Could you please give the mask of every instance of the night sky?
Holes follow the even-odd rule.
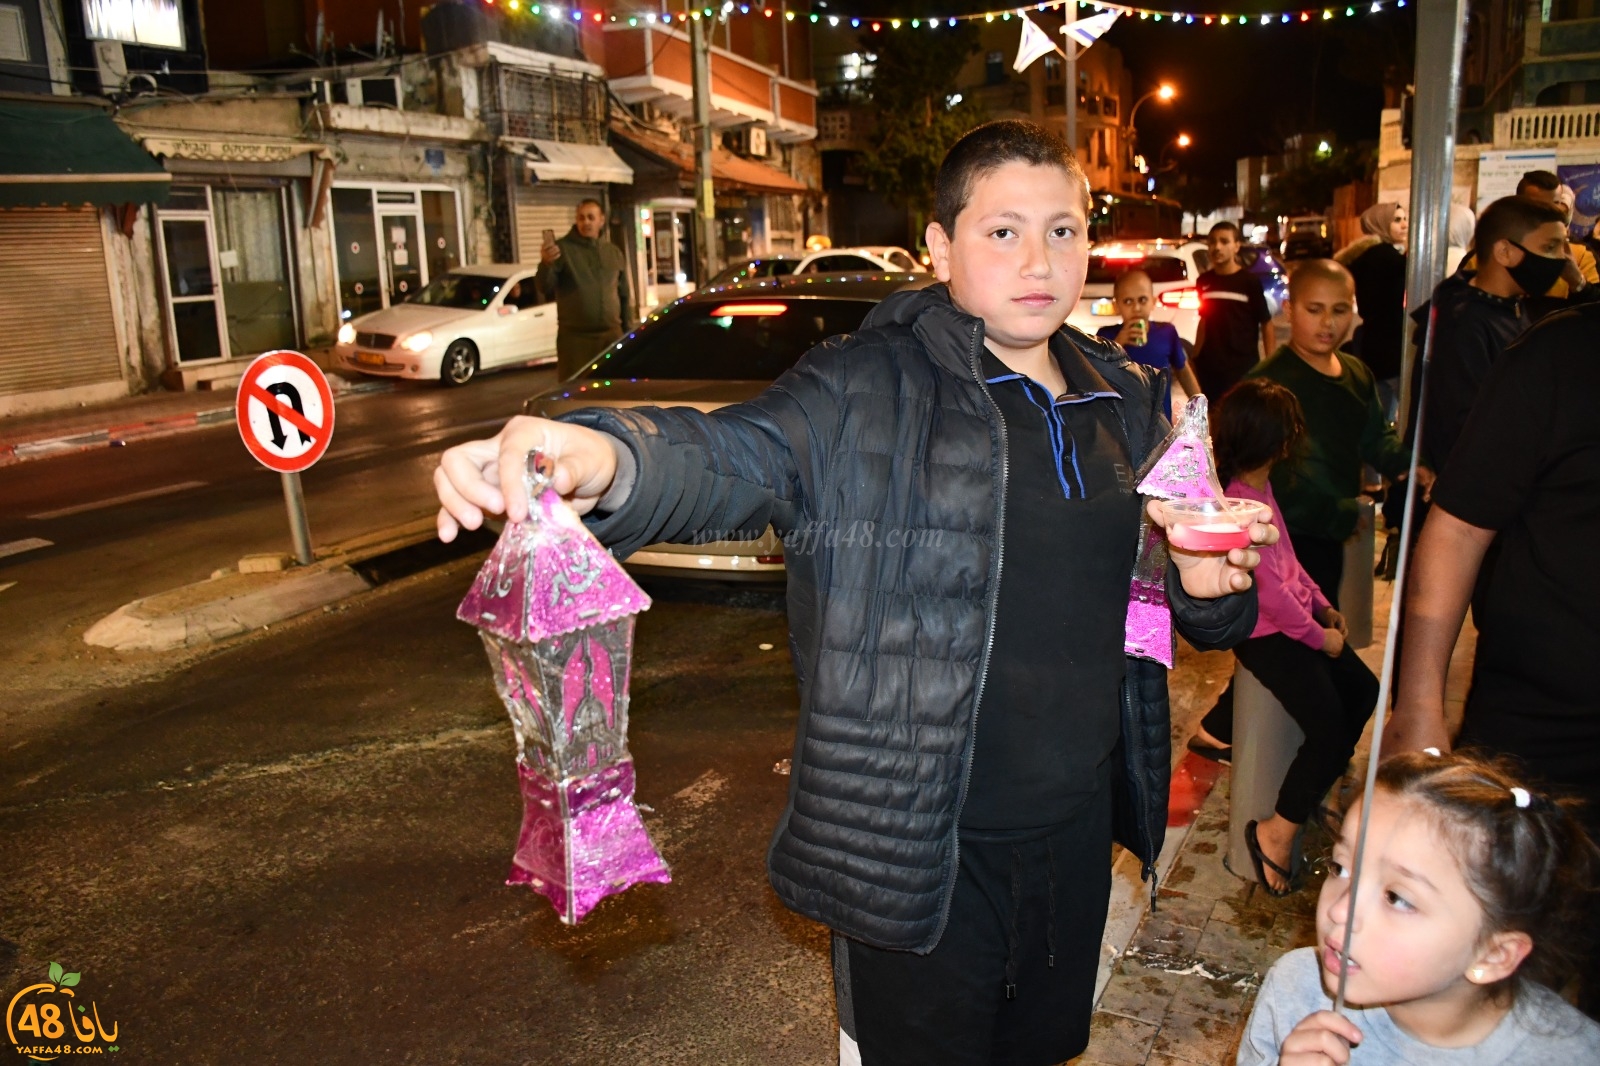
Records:
[[[1133,76],[1134,100],[1169,79],[1180,91],[1170,105],[1151,99],[1138,113],[1140,149],[1153,158],[1181,131],[1196,139],[1186,156],[1184,171],[1232,181],[1237,157],[1281,152],[1284,136],[1303,131],[1332,131],[1339,144],[1378,140],[1384,65],[1406,61],[1414,39],[1414,4],[1398,10],[1387,0],[1384,12],[1366,13],[1370,4],[1358,5],[1356,17],[1344,17],[1345,3],[1337,6],[1335,19],[1324,23],[1318,7],[1309,23],[1259,25],[1258,18],[1243,26],[1154,22],[1124,15],[1102,39],[1120,49]],[[1211,10],[1218,12],[1283,11],[1252,0]],[[1080,18],[1093,10],[1080,8]]]

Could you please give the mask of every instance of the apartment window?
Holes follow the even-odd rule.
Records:
[[[992,86],[1005,84],[1008,79],[1005,53],[1000,51],[992,51],[987,53],[985,67],[986,72],[985,84]]]
[[[21,8],[14,5],[0,5],[0,61],[25,63],[30,60],[27,43],[26,25]]]

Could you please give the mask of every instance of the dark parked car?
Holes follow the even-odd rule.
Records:
[[[706,412],[755,397],[820,341],[856,330],[874,305],[894,291],[925,286],[934,280],[927,274],[877,274],[869,280],[797,275],[698,290],[655,313],[641,328],[600,355],[588,368],[526,400],[523,413],[549,417],[583,406],[691,406]],[[646,574],[737,580],[783,580],[783,546],[770,528],[761,539],[690,544],[654,544],[628,558],[628,568]]]

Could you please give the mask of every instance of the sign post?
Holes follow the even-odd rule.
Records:
[[[304,566],[314,561],[299,474],[320,459],[331,443],[334,421],[334,404],[326,377],[313,361],[301,353],[284,350],[262,354],[249,365],[239,385],[236,403],[236,421],[244,444],[254,457],[266,467],[280,473],[297,563]]]

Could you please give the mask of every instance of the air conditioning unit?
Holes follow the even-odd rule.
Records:
[[[336,90],[342,88],[329,80],[321,78],[313,78],[308,81],[290,86],[294,90],[307,93],[310,97],[313,104],[330,104],[340,102],[337,97]]]
[[[402,98],[400,78],[396,76],[379,76],[347,79],[344,83],[345,96],[348,103],[352,105],[389,107],[397,110],[402,108]]]
[[[768,156],[768,147],[767,132],[764,128],[752,125],[735,130],[731,135],[732,149],[742,155],[764,158]]]

